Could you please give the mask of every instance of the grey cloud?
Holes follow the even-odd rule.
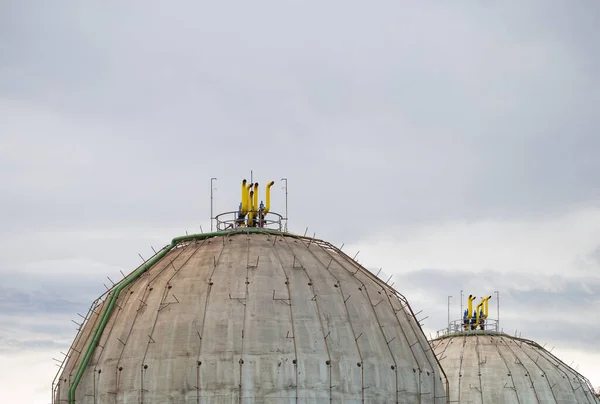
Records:
[[[523,337],[535,340],[541,343],[550,342],[567,346],[574,344],[587,350],[600,352],[597,342],[600,331],[600,280],[596,277],[575,280],[558,276],[533,276],[525,274],[518,276],[493,271],[482,273],[454,270],[427,269],[401,273],[394,276],[395,288],[406,296],[414,311],[423,310],[421,317],[429,316],[425,323],[428,328],[441,330],[447,326],[447,303],[446,296],[452,295],[451,306],[451,320],[460,319],[460,290],[464,291],[464,308],[466,309],[467,297],[470,293],[478,296],[476,302],[485,295],[492,295],[489,305],[490,318],[497,318],[496,295],[493,291],[500,290],[500,314],[501,328],[509,334],[520,333]]]
[[[599,266],[600,266],[600,246],[599,246],[589,253],[589,257]]]
[[[105,275],[115,279],[139,265],[137,253],[146,256],[178,235],[209,230],[209,177],[216,177],[215,211],[237,210],[240,180],[253,177],[262,183],[278,180],[273,190],[273,211],[284,213],[284,195],[279,178],[288,177],[290,229],[341,244],[367,240],[383,231],[409,235],[418,225],[455,221],[543,219],[584,207],[596,207],[600,198],[598,148],[600,90],[597,25],[598,3],[589,0],[576,6],[557,1],[505,2],[471,6],[390,2],[369,6],[356,2],[310,5],[277,2],[231,6],[147,2],[143,8],[119,2],[73,6],[61,1],[32,7],[25,2],[2,2],[0,14],[0,195],[0,243],[3,247],[0,272],[6,280],[0,290],[0,313],[12,313],[10,327],[23,327],[43,343],[52,343],[45,333],[71,337],[73,329],[34,320],[36,315],[74,317],[104,291]],[[446,320],[445,296],[454,295],[451,315],[459,317],[458,292],[489,293],[500,289],[504,330],[518,329],[532,339],[553,338],[568,347],[574,342],[590,348],[598,333],[597,305],[600,286],[595,271],[582,285],[566,278],[539,277],[433,269],[398,273],[395,285],[430,327],[443,328]],[[583,259],[586,265],[600,260],[597,250]],[[0,336],[14,344],[14,334]]]
[[[530,5],[516,10],[508,4],[489,9],[388,5],[371,20],[353,4],[322,8],[317,16],[308,7],[273,5],[282,15],[276,20],[253,7],[235,16],[216,5],[209,11],[191,3],[186,14],[163,4],[143,10],[113,3],[103,10],[52,7],[32,14],[16,5],[10,16],[23,24],[8,24],[8,72],[0,76],[0,89],[10,99],[31,99],[37,107],[58,114],[63,122],[78,121],[73,127],[51,127],[55,147],[78,145],[91,152],[91,162],[68,174],[72,181],[63,189],[34,198],[35,184],[15,190],[5,203],[21,222],[48,227],[79,223],[94,226],[119,222],[134,226],[151,216],[162,223],[182,222],[208,210],[206,192],[198,183],[214,175],[231,181],[220,184],[219,197],[233,210],[237,203],[236,184],[243,170],[289,177],[294,187],[293,216],[301,233],[304,224],[319,230],[323,222],[340,230],[328,233],[337,239],[356,228],[357,205],[369,207],[371,229],[394,223],[410,224],[454,218],[519,217],[557,214],[574,205],[596,203],[600,194],[594,175],[600,168],[592,152],[600,146],[594,132],[599,123],[595,113],[599,82],[593,72],[598,60],[591,51],[599,40],[585,34],[593,22],[583,9]],[[354,191],[360,183],[373,197],[366,200]],[[498,14],[511,19],[510,30],[498,22]],[[216,16],[228,13],[227,23]]]
[[[61,313],[71,311],[79,304],[62,298],[58,295],[47,293],[40,293],[39,291],[29,292],[8,288],[0,287],[0,312],[5,313],[9,313],[16,315],[31,313],[38,313],[42,315],[46,313]]]
[[[0,337],[0,352],[7,353],[13,353],[17,351],[24,350],[52,349],[58,351],[66,347],[64,343],[51,340],[30,340],[4,339]]]

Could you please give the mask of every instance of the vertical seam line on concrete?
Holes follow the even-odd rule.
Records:
[[[432,394],[435,398],[436,382],[435,373],[436,367],[432,363],[428,355],[427,356],[427,351],[430,350],[431,354],[438,365],[438,369],[443,372],[443,370],[432,349],[428,342],[427,345],[428,349],[425,348],[422,343],[422,339],[425,338],[424,333],[421,327],[419,322],[407,301],[405,306],[410,312],[410,320],[408,317],[408,313],[404,310],[402,310],[403,314],[407,317],[407,321],[410,325],[410,327],[423,351],[423,354],[431,370],[434,375],[433,382],[433,390]],[[417,331],[417,328],[420,332],[420,335]],[[416,327],[412,325],[414,323]]]
[[[148,297],[151,290],[154,286],[154,282],[169,268],[169,264],[165,264],[160,270],[157,270],[155,275],[151,278],[146,286],[146,291],[144,292],[144,296],[143,301],[146,307],[148,307],[146,303]],[[144,379],[145,371],[143,367],[143,361],[141,366],[140,364],[140,391],[139,400],[140,404],[143,404],[144,400]],[[177,256],[169,263],[174,266],[175,260],[179,258],[188,248],[192,244],[190,243],[183,247]],[[154,326],[156,323],[156,316],[154,321],[146,348],[146,352],[150,343],[150,340]],[[160,260],[155,263],[155,264],[159,264]],[[145,353],[144,353],[142,362],[145,357]],[[137,319],[137,312],[136,317]]]
[[[394,314],[394,317],[398,323],[400,331],[406,342],[409,347],[409,350],[414,360],[415,365],[417,369],[421,368],[414,352],[410,346],[410,342],[402,324],[399,319],[393,305],[389,295],[386,290],[386,297],[391,308]],[[421,389],[422,391],[421,383],[421,379],[419,375],[416,379],[417,379],[417,389],[418,389],[417,393],[420,401],[421,399]],[[402,304],[399,299],[400,307],[399,311],[403,309]],[[399,376],[397,373],[397,380]]]
[[[328,371],[329,381],[329,390],[330,402],[334,401],[333,400],[332,389],[333,388],[332,383],[331,360],[331,356],[326,334],[325,333],[325,328],[320,308],[317,297],[317,293],[315,293],[315,288],[314,283],[305,268],[302,264],[302,269],[310,283],[311,283],[310,287],[311,291],[315,297],[315,303],[316,313],[318,317],[321,328],[322,334],[324,339],[324,343],[328,358],[329,364],[327,367]],[[294,257],[295,255],[292,249],[287,240],[283,239],[286,245]],[[311,250],[311,253],[318,262],[322,264],[320,260],[319,260]]]
[[[123,308],[119,308],[114,317],[114,321],[112,321],[105,339],[105,345],[107,344],[109,339],[111,335],[117,320],[122,312],[123,312]],[[103,357],[105,350],[103,346],[98,357],[97,362],[94,366],[94,372],[100,362],[100,359]],[[129,300],[131,294],[126,294],[122,302],[122,307],[125,307]],[[118,390],[117,379],[117,374],[115,374],[115,396]],[[129,286],[124,290],[130,290],[131,286]],[[101,335],[100,339],[103,337]],[[116,373],[116,369],[115,372]]]
[[[283,263],[276,249],[272,249],[276,258],[278,259],[279,266],[283,273],[285,277],[288,294],[289,302],[290,318],[292,330],[294,347],[295,365],[294,363],[295,373],[295,389],[296,395],[295,402],[298,403],[298,354],[296,340],[296,332],[294,323],[294,319],[292,301],[292,295],[291,293],[289,277],[283,265]],[[268,238],[267,241],[271,241]]]
[[[356,335],[352,324],[350,315],[346,304],[344,295],[339,280],[319,258],[308,248],[308,249],[315,260],[324,267],[327,272],[335,281],[337,285],[341,295],[349,325],[353,336],[355,341],[356,348],[361,362],[361,393],[362,401],[364,404],[364,366],[362,366],[363,360],[361,351],[357,341]],[[333,260],[335,260],[327,250],[323,249]],[[293,251],[288,244],[288,248]]]
[[[375,308],[373,305],[368,289],[368,287],[365,287],[365,292],[380,330],[389,352],[392,360],[394,362],[395,380],[395,388],[396,404],[398,404],[399,400],[398,391],[398,381],[397,362],[393,353],[390,347],[386,336],[380,321],[379,317]],[[387,290],[384,289],[384,293],[385,293],[387,297]]]
[[[504,339],[504,337],[500,337],[500,338],[502,342],[508,349],[512,354],[518,362],[518,366],[519,364],[525,371],[531,385],[538,404],[541,404],[537,392],[530,376],[529,377],[530,372],[525,366],[522,361],[521,361],[513,350],[509,345]]]
[[[478,376],[480,387],[480,391],[481,403],[484,404],[483,395],[483,384],[481,374],[481,357],[479,344],[479,336],[475,334],[476,342],[475,348],[476,352],[478,365]]]
[[[363,358],[362,353],[360,349],[354,328],[348,308],[346,304],[345,297],[340,283],[338,278],[326,267],[326,269],[335,280],[338,285],[338,287],[346,313],[351,330],[354,337],[355,342],[359,356],[361,364],[361,391],[362,403],[366,402],[365,401],[364,392],[365,388],[364,383],[364,373]],[[327,249],[323,250],[341,267],[347,271],[350,272],[342,265],[331,255]],[[315,257],[320,264],[325,267],[324,263],[322,262],[315,256]]]
[[[198,364],[201,358],[202,340],[204,336],[204,325],[205,327],[207,309],[209,305],[211,292],[212,288],[211,283],[216,269],[220,262],[220,259],[225,249],[225,240],[230,236],[222,236],[224,242],[221,250],[209,277],[207,287],[207,292],[204,307],[203,315],[202,319],[202,323],[199,334],[199,341],[198,354],[196,363],[197,369],[197,375],[196,379],[197,384],[196,388],[197,392],[197,404],[200,404],[201,392],[200,373]]]
[[[441,362],[444,358],[443,356],[450,345],[450,341],[446,341],[442,353],[439,358],[435,351],[436,347],[440,344],[442,340],[434,340],[430,342],[430,345],[435,344],[432,348],[434,356],[435,357],[439,368],[442,374],[445,381],[446,401],[448,404],[450,401],[450,394],[449,381],[446,373],[441,364]]]
[[[522,352],[528,357],[531,362],[533,362],[536,367],[541,371],[544,378],[547,383],[551,393],[554,399],[556,404],[558,404],[558,400],[547,377],[546,373],[537,362],[538,361],[534,361],[532,357],[527,353],[526,349],[521,349]],[[526,344],[528,348],[529,348],[529,344]]]
[[[140,395],[141,400],[141,404],[143,404],[144,400],[144,391],[143,387],[144,383],[144,378],[146,370],[144,367],[150,346],[152,337],[154,333],[158,318],[160,314],[162,305],[166,296],[168,296],[168,288],[167,286],[174,277],[178,275],[183,268],[190,260],[193,257],[197,254],[199,250],[199,246],[194,244],[195,248],[190,255],[184,261],[174,273],[167,281],[164,286],[163,296],[162,297],[158,307],[156,313],[152,327],[150,331],[149,337],[143,357],[140,365],[142,373],[142,379],[141,381],[142,387]],[[203,240],[201,245],[205,243],[207,239]],[[189,243],[186,248],[193,244]],[[153,279],[153,281],[156,280],[158,276]],[[169,266],[167,265],[165,269]]]
[[[508,374],[510,374],[511,381],[513,385],[513,391],[515,394],[518,403],[520,404],[519,394],[518,394],[515,382],[514,381],[513,373],[510,368],[506,359],[502,354],[497,342],[492,344],[497,348],[497,350],[499,355],[505,364]],[[495,340],[499,341],[499,338]]]
[[[195,254],[200,250],[197,246],[196,248],[185,260],[174,273],[167,281],[164,286],[163,296],[162,297],[157,310],[149,336],[151,338],[154,332],[160,311],[162,305],[166,296],[168,296],[168,290],[167,286],[174,277],[180,273],[183,268]],[[141,366],[143,366],[147,356],[150,345],[150,339],[149,339],[143,356]],[[204,239],[203,243],[207,241]],[[152,281],[153,281],[157,278],[155,277]]]
[[[458,394],[457,401],[460,402],[462,386],[462,370],[464,358],[465,345],[467,344],[467,336],[462,337],[462,344],[460,356],[459,367],[458,389]]]
[[[142,308],[145,303],[145,297],[149,292],[148,288],[155,277],[149,280],[145,290],[143,291],[141,299],[137,310],[128,332],[127,337],[124,342],[121,342],[123,346],[120,353],[114,370],[115,372],[115,401],[118,394],[119,385],[120,377],[119,366],[128,342],[136,322],[139,314]],[[178,258],[181,253],[183,253],[184,249],[182,249],[171,262]],[[117,317],[120,312],[117,312],[113,325],[115,324]],[[165,269],[168,265],[167,263],[159,272]],[[144,274],[152,268],[148,267]],[[161,260],[157,260],[153,265],[159,262]],[[117,300],[122,296],[118,296]],[[130,285],[128,289],[132,288]],[[111,329],[112,332],[112,326]],[[108,341],[108,335],[107,338]]]
[[[247,233],[247,258],[245,267],[246,271],[245,284],[245,295],[244,314],[243,323],[242,321],[241,347],[239,367],[239,403],[242,404],[243,402],[243,375],[244,353],[244,330],[245,332],[247,314],[248,306],[249,289],[248,284],[250,256],[250,240],[249,233]]]
[[[370,304],[385,342],[387,346],[394,364],[395,376],[396,374],[395,380],[396,402],[398,402],[398,382],[397,363],[395,359],[394,355],[389,345],[378,316],[369,294],[368,288],[361,279],[360,279],[355,275],[360,271],[362,276],[364,275],[364,271],[362,266],[356,264],[355,260],[348,258],[350,257],[346,255],[340,256],[351,265],[358,269],[356,273],[349,272],[361,285],[366,295],[366,299]],[[387,297],[387,290],[384,286],[382,289]],[[341,267],[346,269],[344,265],[340,265]],[[367,276],[368,280],[371,277]],[[336,263],[338,263],[336,259]]]

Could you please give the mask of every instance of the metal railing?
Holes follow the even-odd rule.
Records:
[[[234,230],[242,228],[265,228],[279,231],[283,231],[283,221],[285,220],[282,215],[274,212],[269,212],[263,217],[259,217],[259,211],[253,211],[254,217],[253,223],[249,227],[249,214],[242,218],[239,214],[239,211],[233,211],[231,212],[226,212],[215,216],[217,231],[221,231]]]
[[[436,339],[447,335],[462,334],[476,333],[487,332],[499,332],[498,320],[489,318],[484,320],[480,320],[479,324],[471,323],[471,320],[463,320],[463,319],[451,321],[445,329],[437,331]]]

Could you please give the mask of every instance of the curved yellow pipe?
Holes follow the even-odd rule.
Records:
[[[258,204],[259,185],[260,184],[256,183],[255,182],[254,187],[253,205],[252,210],[254,211],[257,211],[259,207]],[[258,216],[257,213],[258,212],[255,212],[255,213],[254,217],[256,218]]]
[[[483,318],[485,319],[487,318],[489,313],[488,310],[488,301],[493,297],[491,296],[487,296],[484,300],[484,314]]]
[[[246,200],[244,211],[244,215],[248,214],[251,209],[251,203],[252,201],[250,197],[249,193],[252,188],[253,184],[251,182],[250,184],[246,184],[245,195],[245,202]]]
[[[480,321],[481,317],[480,315],[481,307],[482,307],[484,303],[483,304],[484,299],[483,298],[480,302],[476,307],[476,311],[475,315],[476,319],[476,325],[478,325]]]
[[[276,182],[272,181],[266,185],[266,206],[264,211],[264,215],[266,215],[270,210],[270,189],[274,184]]]
[[[247,191],[246,184],[247,182],[245,178],[242,182],[242,189],[241,187],[242,195],[242,207],[240,213],[241,215],[245,216],[247,213]]]
[[[249,199],[251,203],[250,208],[250,210],[248,216],[248,227],[252,227],[253,225],[255,215],[254,212],[254,207],[252,202],[253,200],[253,196],[254,192],[252,191],[250,191],[249,195]]]
[[[470,319],[473,317],[473,306],[472,304],[474,299],[475,301],[476,297],[476,296],[469,295],[468,300],[468,311],[467,318]]]

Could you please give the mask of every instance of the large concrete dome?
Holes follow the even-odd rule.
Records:
[[[600,401],[594,394],[589,381],[535,342],[499,333],[483,331],[467,331],[461,333],[451,334],[431,341],[432,346],[448,378],[449,384],[449,401],[459,403],[487,404],[524,403],[596,404]]]
[[[148,262],[133,272],[92,305],[89,317],[77,336],[53,390],[55,403],[331,403],[445,403],[447,383],[435,357],[405,298],[331,244],[323,241],[265,229],[246,229],[177,238]]]

